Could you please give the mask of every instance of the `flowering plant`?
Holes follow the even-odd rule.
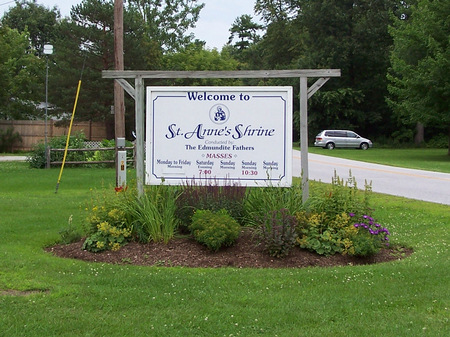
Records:
[[[353,227],[357,230],[357,234],[352,238],[354,253],[354,255],[359,256],[367,256],[375,254],[384,246],[389,246],[389,236],[390,234],[387,228],[383,227],[378,223],[369,215],[365,215],[358,217],[353,213],[349,213],[349,215],[354,221]]]
[[[363,215],[361,221],[355,223],[354,226],[355,228],[359,228],[367,230],[371,235],[379,235],[379,234],[383,235],[382,241],[384,241],[386,246],[389,246],[389,237],[390,233],[387,228],[383,227],[379,224],[375,222],[375,221],[372,217],[367,215]],[[349,213],[350,218],[351,217],[355,217],[355,213]]]

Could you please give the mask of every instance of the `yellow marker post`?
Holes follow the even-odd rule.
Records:
[[[78,83],[78,86],[72,114],[68,132],[65,148],[63,159],[56,187],[55,193],[57,193],[62,175],[65,163],[67,152],[68,147],[70,139],[71,130],[77,105],[80,90],[81,86],[81,78]]]

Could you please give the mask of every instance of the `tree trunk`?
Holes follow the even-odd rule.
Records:
[[[449,141],[448,146],[448,156],[450,156],[450,125],[448,128],[448,137]]]
[[[416,133],[414,139],[414,141],[415,145],[419,145],[424,142],[424,126],[422,123],[418,122],[417,121],[416,128]]]

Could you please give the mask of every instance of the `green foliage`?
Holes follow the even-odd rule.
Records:
[[[290,187],[277,187],[273,186],[261,187],[256,187],[249,189],[247,197],[245,200],[246,225],[259,226],[267,214],[282,209],[286,209],[292,215],[296,212],[301,210],[303,206],[302,203],[302,191],[300,183],[294,184]]]
[[[46,159],[45,142],[39,142],[33,146],[33,148],[27,160],[29,163],[31,168],[45,168],[46,164]],[[83,133],[78,133],[69,137],[69,143],[68,148],[73,149],[77,149],[84,148],[86,139]],[[67,153],[66,161],[87,161],[91,153],[84,151],[80,151],[78,152],[72,151]],[[51,148],[60,149],[64,149],[66,145],[67,140],[67,136],[63,136],[51,138],[48,139],[48,146]],[[51,152],[51,161],[62,161],[64,156],[64,152]]]
[[[230,35],[228,43],[230,45],[236,39],[233,45],[232,45],[234,52],[238,59],[242,60],[245,55],[244,51],[254,44],[260,40],[259,31],[263,29],[263,26],[254,22],[253,21],[251,15],[241,15],[240,17],[236,18],[229,30],[230,31]]]
[[[89,153],[91,154],[86,154],[88,161],[113,161],[112,163],[108,163],[96,164],[96,167],[114,167],[115,155],[115,150],[109,151],[96,151]],[[100,144],[99,148],[115,148],[115,139],[110,140],[106,139],[103,139]],[[127,150],[127,158],[133,158],[134,156],[133,150]],[[130,141],[126,141],[126,147],[134,147],[133,143]]]
[[[353,227],[357,228],[358,232],[356,236],[352,237],[353,244],[354,250],[352,255],[361,256],[369,256],[378,253],[380,249],[384,246],[389,246],[389,233],[388,229],[375,222],[373,218],[367,215],[363,215],[359,220],[359,222],[354,223]],[[349,213],[353,221],[358,221],[358,218],[355,218],[355,214]]]
[[[35,117],[39,115],[38,103],[42,101],[43,96],[43,92],[45,61],[35,55],[35,51],[30,44],[28,33],[26,31],[20,32],[5,25],[0,25],[0,66],[0,119],[26,119]]]
[[[217,211],[224,208],[233,218],[242,224],[244,216],[244,201],[246,197],[246,188],[237,184],[227,185],[219,185],[217,181],[209,181],[196,184],[194,181],[190,183],[188,182],[181,187],[181,193],[176,202],[177,206],[176,214],[180,220],[180,230],[183,231],[190,225],[192,217],[196,210],[202,209],[205,210]]]
[[[98,252],[106,250],[118,250],[132,239],[132,227],[126,213],[122,209],[122,202],[120,193],[113,195],[105,194],[95,196],[88,208],[87,227],[88,236],[85,241],[82,248],[94,252]]]
[[[355,222],[359,218],[353,213],[348,214],[344,213],[330,216],[325,213],[316,213],[298,212],[296,216],[298,223],[297,231],[298,235],[297,241],[300,247],[317,253],[321,255],[333,255],[337,253],[346,254],[353,256],[370,256],[378,253],[381,248],[388,244],[388,240],[389,231],[374,221],[372,217],[365,215],[360,218],[365,222]]]
[[[38,52],[40,56],[43,56],[43,49],[44,45],[55,40],[56,36],[56,29],[57,21],[60,20],[60,13],[56,6],[51,9],[45,6],[32,1],[23,1],[19,2],[16,2],[16,6],[11,8],[4,16],[2,19],[2,24],[20,32],[28,31],[30,40],[33,47]]]
[[[81,240],[82,236],[82,234],[79,228],[73,224],[73,218],[72,214],[69,218],[67,227],[64,228],[59,231],[60,236],[60,240],[59,242],[63,244],[69,244]]]
[[[129,220],[133,227],[133,231],[139,241],[145,243],[151,241],[168,243],[173,237],[178,227],[179,221],[175,214],[176,206],[176,201],[179,194],[178,189],[170,186],[158,185],[151,185],[146,190],[144,195],[139,196],[135,190],[129,192],[127,191],[123,192],[122,209],[129,215]]]
[[[6,131],[0,130],[0,152],[8,152],[12,153],[13,151],[13,147],[16,142],[22,142],[22,138],[18,132],[13,133],[15,132],[13,127],[9,127]]]
[[[265,250],[270,256],[278,258],[286,257],[289,253],[291,249],[295,246],[297,235],[296,231],[297,221],[295,217],[290,215],[287,209],[281,209],[279,210],[270,212],[264,219],[259,232]]]
[[[450,89],[448,75],[450,71],[450,45],[448,39],[450,32],[450,19],[448,15],[450,8],[450,2],[443,0],[419,0],[415,6],[411,6],[411,16],[406,20],[396,20],[390,30],[394,43],[390,58],[392,66],[389,73],[389,101],[399,119],[406,124],[415,125],[418,121],[428,127],[433,127],[449,134],[450,116],[448,112],[448,103],[450,95]]]
[[[327,213],[316,213],[298,212],[296,216],[298,223],[297,231],[298,235],[297,241],[300,247],[317,253],[321,255],[333,255],[337,253],[346,253],[351,250],[352,242],[348,239],[357,233],[356,228],[351,225],[350,218],[347,214],[343,213],[334,217],[327,216]]]
[[[235,219],[232,218],[224,208],[216,212],[209,210],[196,210],[192,218],[192,223],[189,228],[197,241],[207,246],[211,251],[217,251],[224,246],[231,246],[239,236],[240,230],[240,226]]]
[[[93,252],[99,252],[107,250],[117,251],[130,240],[131,235],[131,231],[125,228],[120,228],[116,226],[111,225],[107,222],[101,222],[97,228],[98,230],[87,238],[83,244],[82,249],[84,249]]]
[[[166,70],[203,71],[218,71],[235,70],[238,66],[238,62],[228,53],[224,51],[220,53],[216,50],[205,50],[203,44],[198,43],[191,43],[177,52],[165,55],[163,59],[164,67]],[[199,85],[197,86],[206,85],[216,86],[237,85],[242,84],[240,80],[234,79],[217,79],[174,79],[174,85]]]
[[[329,217],[333,217],[339,214],[346,213],[369,214],[370,212],[369,204],[371,192],[371,185],[366,182],[364,191],[362,192],[358,189],[355,177],[353,177],[349,171],[349,177],[345,180],[337,176],[335,172],[331,185],[325,185],[317,190],[311,198],[309,198],[307,207],[311,211],[317,213],[324,213]]]

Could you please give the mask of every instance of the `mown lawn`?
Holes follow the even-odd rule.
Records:
[[[26,163],[0,163],[0,176],[2,188],[0,195],[0,336],[367,336],[450,336],[449,319],[450,255],[448,251],[450,215],[449,206],[421,202],[383,195],[373,195],[376,219],[390,230],[393,243],[412,247],[415,252],[411,257],[394,262],[375,265],[328,268],[281,269],[198,269],[99,264],[58,258],[44,252],[43,248],[59,239],[59,232],[72,217],[73,224],[80,224],[85,216],[84,209],[92,194],[110,187],[115,178],[113,169],[66,168],[57,195],[55,190],[59,169],[41,170],[29,169]]]
[[[433,171],[439,172],[450,173],[450,156],[447,155],[448,149],[442,149],[414,148],[410,149],[393,149],[377,148],[375,147],[364,151],[356,149],[344,149],[340,148],[332,150],[328,150],[316,147],[311,147],[307,150],[312,153],[348,159],[401,167]]]

